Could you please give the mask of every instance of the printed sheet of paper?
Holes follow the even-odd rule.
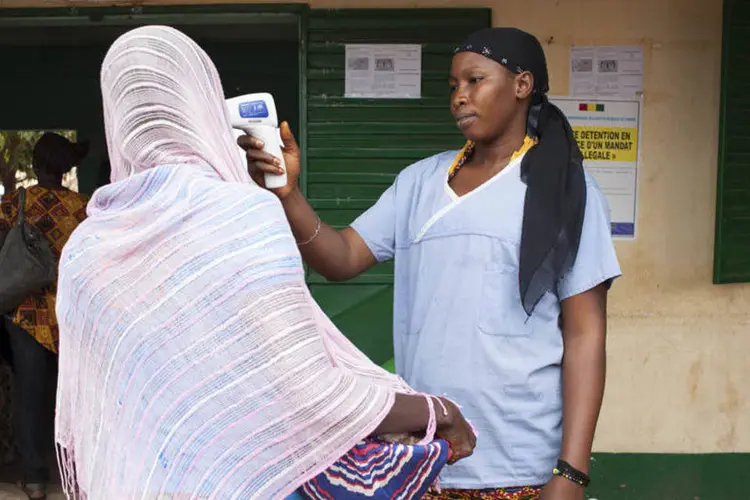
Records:
[[[421,98],[421,45],[415,44],[402,45],[392,44],[383,45],[363,44],[348,44],[345,49],[345,98],[377,98],[388,99]]]
[[[613,237],[631,239],[635,238],[637,213],[637,181],[640,145],[640,123],[641,101],[632,99],[593,99],[566,97],[550,97],[550,101],[557,105],[568,118],[584,159],[584,167],[594,177],[607,200],[610,209],[611,229]]]
[[[643,90],[643,47],[631,46],[610,46],[588,47],[571,47],[570,64],[570,92],[572,96],[604,97],[630,99],[638,98]]]

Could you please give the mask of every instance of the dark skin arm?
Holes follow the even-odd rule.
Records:
[[[562,326],[564,349],[562,368],[563,392],[563,435],[560,457],[575,468],[588,474],[593,440],[604,393],[606,364],[606,324],[607,286],[603,284],[562,302]],[[553,477],[545,487],[541,499],[546,500],[584,500],[584,489],[562,477]]]
[[[337,231],[327,224],[321,223],[319,232],[312,241],[299,247],[303,258],[313,269],[330,281],[344,281],[359,275],[374,265],[377,261],[358,233],[350,227]],[[287,186],[272,190],[280,199],[293,232],[298,242],[302,243],[308,241],[315,235],[318,222],[318,216],[303,195],[298,186],[298,181],[300,170],[300,157],[299,148],[288,124],[284,121],[279,129],[284,145],[283,153],[288,182]],[[276,158],[262,150],[263,144],[259,139],[247,135],[239,138],[238,143],[246,152],[250,174],[259,186],[264,186],[264,173],[278,174],[283,173]]]
[[[429,417],[429,411],[425,397],[411,395],[397,394],[393,407],[389,413],[376,429],[373,434],[375,435],[405,433],[416,433],[426,430]],[[446,417],[441,411],[436,413],[437,422],[439,426],[446,426],[455,415],[451,414]]]
[[[320,230],[317,236],[308,244],[299,246],[303,259],[314,269],[331,282],[344,281],[359,275],[376,264],[376,260],[364,241],[356,231],[349,227],[337,231],[328,224],[321,222]],[[299,189],[295,189],[287,196],[281,200],[288,220],[298,242],[308,241],[315,233],[318,217]]]
[[[470,456],[473,452],[476,442],[476,437],[458,408],[451,402],[443,398],[432,397],[437,426],[436,437],[450,442],[452,452],[451,463]],[[422,433],[426,430],[429,419],[429,411],[426,398],[420,395],[413,395],[397,394],[395,402],[390,412],[373,433],[374,435],[408,433]],[[437,399],[442,401],[448,413],[444,413]]]

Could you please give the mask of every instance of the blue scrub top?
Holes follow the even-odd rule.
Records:
[[[379,262],[395,259],[394,298],[394,346],[397,372],[416,390],[448,396],[460,404],[465,415],[476,427],[480,436],[473,456],[445,469],[440,482],[446,488],[492,488],[545,484],[560,452],[562,409],[561,366],[563,346],[559,321],[561,301],[621,275],[611,236],[608,204],[592,177],[586,173],[587,199],[579,252],[572,271],[560,280],[556,292],[545,295],[529,319],[522,308],[519,291],[518,265],[526,185],[520,180],[521,155],[485,184],[459,198],[448,185],[448,171],[458,152],[452,150],[421,161],[403,170],[377,203],[352,224]]]

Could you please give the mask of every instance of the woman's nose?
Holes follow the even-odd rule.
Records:
[[[468,100],[465,94],[461,88],[458,88],[455,92],[452,98],[452,108],[457,109],[467,104]]]

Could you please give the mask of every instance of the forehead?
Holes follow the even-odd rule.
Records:
[[[496,72],[507,71],[502,65],[482,55],[472,52],[461,52],[453,56],[451,67],[451,76],[457,77],[466,72],[469,71],[478,69],[486,71],[492,71]]]

